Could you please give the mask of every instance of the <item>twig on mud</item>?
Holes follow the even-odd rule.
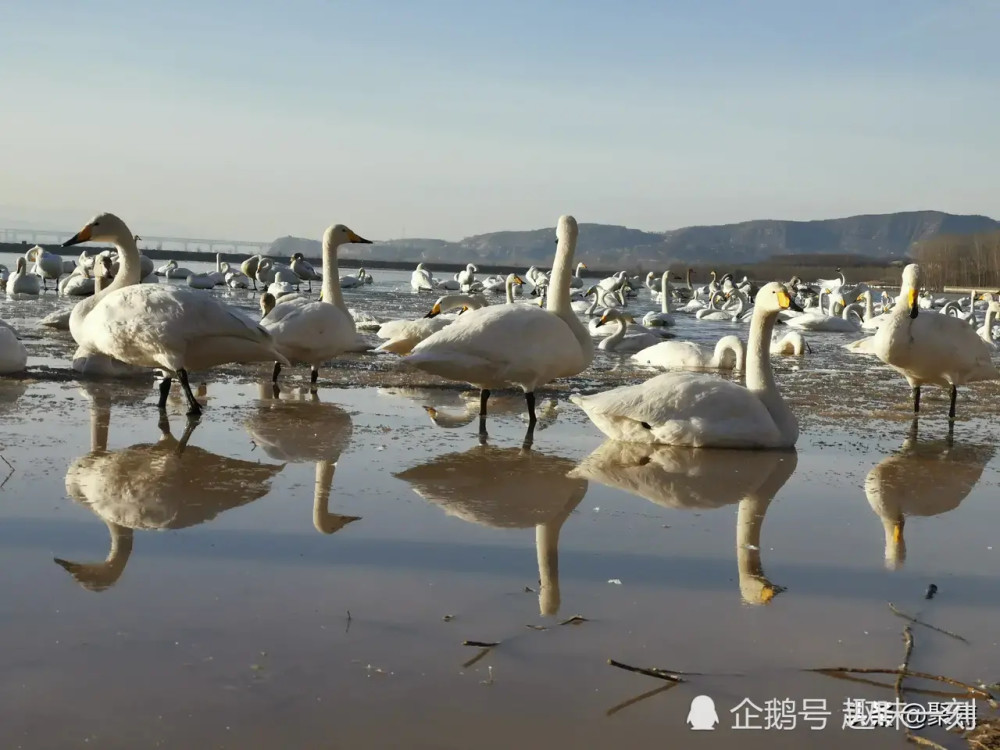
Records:
[[[943,629],[922,621],[914,617],[903,612],[894,606],[890,601],[888,605],[892,613],[908,621],[925,627],[965,643],[970,643],[967,639],[960,635]]]
[[[13,472],[14,468],[13,465],[4,457],[2,453],[0,453],[0,460],[2,460]]]
[[[590,620],[580,615],[575,615],[559,623],[560,626],[571,624],[576,625]]]
[[[900,670],[895,683],[895,695],[897,699],[901,701],[902,689],[903,681],[909,668],[909,663],[913,648],[914,643],[911,629],[908,625],[903,628],[904,649],[904,659],[900,666]]]
[[[645,692],[639,695],[629,699],[607,710],[605,715],[609,717],[620,711],[641,701],[660,693],[668,691],[680,684],[676,682],[669,682],[669,683]]]
[[[500,644],[497,642],[490,642],[470,640],[465,640],[462,645],[464,646],[484,648],[492,648]]]
[[[655,668],[645,668],[637,667],[620,662],[613,659],[609,659],[608,664],[617,668],[636,673],[675,683],[685,682],[684,679],[668,671]]]
[[[828,668],[815,668],[804,670],[811,672],[825,674],[829,676],[838,677],[838,673],[871,674],[877,674],[898,675],[902,673],[904,676],[940,682],[964,689],[975,697],[990,703],[994,702],[992,696],[982,689],[960,681],[940,675],[910,670],[876,668],[826,667]]]

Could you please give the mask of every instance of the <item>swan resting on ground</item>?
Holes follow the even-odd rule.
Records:
[[[670,341],[658,343],[634,354],[632,359],[640,364],[667,369],[708,370],[744,370],[745,348],[741,340],[735,334],[721,337],[712,352],[693,342],[678,342]]]
[[[793,330],[788,332],[780,338],[775,338],[771,343],[770,350],[771,354],[787,356],[803,356],[806,351],[812,351],[809,347],[808,343],[801,333]]]
[[[702,373],[668,372],[639,385],[622,387],[590,396],[571,396],[570,400],[584,410],[599,429],[610,438],[631,442],[700,447],[761,448],[791,448],[798,438],[798,421],[783,400],[774,380],[769,353],[771,335],[779,311],[797,308],[784,284],[774,282],[764,286],[757,295],[750,331],[746,369],[746,387]]]

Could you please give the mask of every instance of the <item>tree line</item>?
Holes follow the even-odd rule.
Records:
[[[912,254],[916,262],[920,264],[925,286],[936,289],[946,286],[956,286],[992,289],[1000,287],[1000,231],[982,234],[941,236],[918,243],[914,248]]]

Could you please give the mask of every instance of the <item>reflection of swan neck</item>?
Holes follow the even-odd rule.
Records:
[[[95,401],[92,406],[91,415],[91,451],[107,451],[110,419],[110,407],[105,403],[99,404]]]
[[[764,574],[760,553],[760,544],[761,530],[764,516],[770,503],[770,499],[760,499],[749,496],[740,501],[738,508],[736,547],[740,590],[744,601],[750,604],[766,604],[781,590],[770,582]]]
[[[98,563],[78,563],[56,558],[55,562],[72,575],[76,581],[89,590],[97,592],[105,590],[116,583],[122,574],[132,551],[133,545],[133,530],[114,523],[106,521],[111,541],[110,550],[104,562]]]
[[[536,525],[536,548],[539,576],[539,608],[541,616],[555,616],[559,611],[561,603],[558,562],[558,546],[561,529],[567,519],[583,499],[589,484],[584,482],[581,488],[575,491],[566,505],[556,516],[544,523]]]
[[[906,548],[904,536],[904,526],[905,516],[900,513],[894,517],[886,516],[881,517],[884,531],[885,541],[884,555],[886,568],[893,570],[902,567],[906,557]]]
[[[328,460],[316,462],[313,516],[313,521],[315,529],[323,534],[333,534],[348,524],[359,519],[359,517],[334,514],[329,513],[328,508],[329,498],[336,467],[336,463]]]

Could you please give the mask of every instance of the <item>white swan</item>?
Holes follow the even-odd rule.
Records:
[[[892,310],[890,320],[880,326],[871,343],[874,354],[905,377],[912,389],[914,414],[919,412],[920,390],[924,383],[950,388],[949,418],[954,419],[958,386],[973,382],[1000,378],[1000,373],[992,362],[990,348],[967,322],[951,316],[925,312],[921,314],[917,299],[921,279],[920,266],[912,263],[903,269],[900,301]]]
[[[36,296],[40,294],[42,287],[42,279],[38,276],[27,271],[27,261],[22,256],[16,260],[15,271],[9,275],[6,284],[6,294],[9,296]]]
[[[422,262],[417,265],[415,270],[411,274],[410,286],[413,291],[430,291],[434,290],[434,280],[431,272],[426,268]]]
[[[339,277],[339,287],[343,289],[349,289],[359,287],[365,284],[364,269],[359,269],[358,273],[355,275]],[[325,276],[325,269],[324,271],[324,278]]]
[[[402,355],[407,354],[419,343],[433,334],[454,322],[458,318],[442,314],[457,309],[477,309],[483,305],[480,300],[468,295],[456,295],[443,296],[437,300],[431,310],[425,317],[415,320],[403,319],[385,322],[379,329],[376,335],[381,339],[387,339],[384,343],[377,347],[376,351],[390,352]]]
[[[642,324],[647,327],[658,326],[670,327],[675,325],[675,321],[670,309],[670,296],[669,283],[670,271],[666,270],[661,277],[661,288],[660,299],[661,309],[659,313],[652,311],[646,313],[642,320]]]
[[[578,289],[583,287],[583,280],[580,275],[581,270],[587,269],[587,265],[583,262],[579,262],[576,266],[573,276],[570,281],[570,289]]]
[[[195,289],[210,290],[216,286],[216,275],[213,273],[190,273],[186,278],[188,286]]]
[[[807,341],[799,331],[791,331],[786,333],[782,337],[773,339],[770,346],[770,353],[785,356],[803,356],[806,351],[811,351]]]
[[[47,251],[40,246],[36,245],[25,253],[25,259],[29,262],[34,264],[33,272],[41,278],[43,291],[46,287],[46,280],[53,279],[58,283],[59,278],[64,274],[63,265],[63,259],[58,255]]]
[[[240,271],[252,282],[254,290],[257,290],[257,271],[260,263],[263,259],[261,255],[254,255],[241,262],[240,267]]]
[[[4,321],[0,320],[0,374],[10,374],[24,371],[27,363],[27,351],[19,339],[15,330]]]
[[[720,297],[724,296],[721,291],[715,291],[710,298],[709,306],[696,312],[695,317],[697,320],[720,321],[736,321],[740,319],[743,314],[746,304],[743,296],[738,294],[736,306],[720,309],[714,306]]]
[[[579,321],[570,306],[569,283],[578,230],[576,220],[569,215],[559,219],[557,232],[558,242],[546,310],[522,304],[493,306],[465,313],[453,324],[427,338],[414,348],[407,361],[417,368],[448,379],[468,382],[481,388],[481,429],[485,431],[486,406],[491,390],[516,385],[525,392],[529,415],[529,428],[536,423],[534,389],[554,379],[575,375],[588,368],[593,359],[593,345],[589,333]]]
[[[308,290],[311,291],[311,281],[322,281],[322,277],[304,257],[303,253],[297,252],[292,257],[290,266],[293,272],[302,280],[309,282]]]
[[[546,617],[557,614],[561,603],[558,566],[558,545],[561,528],[587,493],[588,483],[585,479],[568,476],[575,463],[562,457],[545,455],[529,450],[481,445],[464,452],[440,456],[426,463],[395,474],[394,478],[407,482],[418,496],[440,507],[449,515],[467,522],[500,529],[534,528],[538,569],[540,614]]]
[[[611,322],[617,323],[617,330],[598,344],[598,348],[604,351],[610,351],[624,353],[633,353],[650,347],[663,340],[663,336],[650,333],[646,331],[630,332],[628,328],[630,323],[634,323],[634,318],[616,309],[607,311],[599,320],[597,325],[601,326]]]
[[[955,447],[951,439],[918,442],[915,418],[909,432],[900,449],[872,468],[866,478],[864,488],[870,507],[880,518],[884,531],[884,557],[887,568],[894,569],[900,567],[906,559],[904,525],[906,516],[933,516],[953,510],[959,506],[980,480],[985,467],[993,457],[996,447],[991,444],[963,444]]]
[[[159,407],[165,408],[172,375],[178,376],[188,399],[191,415],[201,414],[201,408],[191,391],[187,372],[188,368],[200,370],[232,362],[252,362],[282,359],[268,333],[242,313],[219,302],[209,295],[202,295],[190,289],[165,285],[138,285],[141,266],[133,235],[121,219],[109,212],[97,216],[63,246],[69,246],[88,241],[111,241],[118,249],[122,265],[113,283],[99,293],[78,303],[71,318],[71,331],[81,349],[106,355],[133,366],[162,369],[168,374],[161,383]]]
[[[95,290],[95,280],[82,267],[78,266],[76,271],[64,277],[58,284],[58,292],[60,296],[89,296],[93,294]]]
[[[460,287],[463,291],[469,291],[475,281],[475,273],[479,271],[476,265],[471,263],[466,266],[465,270],[459,272],[457,279],[459,283]]]
[[[164,275],[167,279],[176,280],[186,279],[193,273],[190,269],[179,267],[175,260],[171,260],[163,267],[164,271]]]
[[[372,244],[343,225],[337,224],[326,229],[323,239],[323,276],[322,297],[321,301],[310,301],[300,298],[278,304],[261,323],[274,338],[278,349],[288,361],[305,363],[311,365],[311,383],[317,383],[319,366],[332,358],[348,352],[366,351],[372,347],[357,333],[355,323],[343,300],[338,267],[337,251],[341,245],[351,243]],[[282,362],[275,361],[272,379],[276,383]]]
[[[745,361],[745,348],[743,342],[734,334],[719,339],[712,351],[693,342],[677,342],[673,341],[661,342],[640,351],[631,358],[639,364],[666,369],[703,370],[743,370]]]
[[[856,314],[851,306],[845,306],[840,315],[834,315],[835,299],[843,300],[843,297],[836,292],[823,291],[828,294],[830,313],[824,312],[821,307],[815,311],[810,310],[802,314],[785,320],[786,325],[794,329],[818,332],[832,332],[855,333],[861,330],[861,322],[851,316]]]
[[[640,385],[623,387],[591,396],[571,396],[570,400],[582,408],[600,430],[613,439],[635,442],[698,447],[793,448],[798,436],[798,421],[783,400],[774,380],[769,354],[771,335],[778,311],[796,307],[788,291],[781,283],[773,282],[764,286],[757,295],[749,336],[745,387],[706,374],[694,373],[664,373]]]

